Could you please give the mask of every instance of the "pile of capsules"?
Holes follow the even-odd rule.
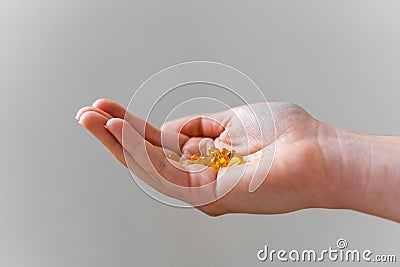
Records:
[[[188,159],[187,163],[188,165],[195,164],[199,164],[215,168],[218,172],[222,167],[226,167],[233,166],[243,164],[244,162],[243,158],[234,150],[228,150],[224,148],[221,150],[215,147],[209,147],[207,156],[202,156],[198,154],[194,154]],[[176,161],[182,164],[181,159],[177,155],[169,154],[168,153],[167,157],[172,160]]]

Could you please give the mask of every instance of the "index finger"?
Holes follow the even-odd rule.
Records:
[[[152,125],[141,118],[127,111],[125,108],[111,100],[103,98],[96,100],[93,104],[93,106],[109,114],[114,118],[118,118],[123,119],[129,123],[138,133],[148,141],[154,145],[160,147],[165,147],[179,154],[180,151],[183,145],[188,139],[188,137],[182,134],[178,134],[177,132],[161,131]]]
[[[174,120],[168,121],[161,127],[162,131],[175,132],[183,134],[192,137],[200,137],[198,136],[214,138],[217,137],[225,130],[225,126],[232,117],[234,113],[230,110],[217,113],[198,115],[192,115],[180,118]]]

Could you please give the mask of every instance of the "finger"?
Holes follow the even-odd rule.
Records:
[[[75,118],[79,121],[81,116],[86,112],[89,111],[94,111],[102,115],[108,119],[111,119],[112,117],[111,115],[104,111],[98,108],[90,106],[86,106],[88,107],[83,107],[80,109],[78,111]]]
[[[219,136],[224,130],[227,123],[232,116],[232,112],[229,110],[218,113],[212,114],[197,115],[193,115],[189,116],[166,122],[161,129],[166,131],[173,132],[178,132],[191,137],[198,137],[198,136],[214,138]]]
[[[115,102],[105,98],[99,98],[101,99],[97,99],[92,105],[92,106],[100,109],[108,113],[114,117],[123,119],[124,118],[126,113],[127,113],[125,108]]]
[[[106,125],[107,130],[110,131],[119,142],[138,164],[149,174],[153,177],[160,178],[160,176],[173,184],[185,187],[189,187],[190,185],[189,175],[186,171],[182,170],[175,166],[153,145],[142,137],[129,123],[121,119],[113,118],[108,121]]]
[[[182,154],[185,158],[189,158],[194,154],[199,154],[203,156],[209,155],[208,154],[208,152],[209,148],[214,146],[214,142],[213,139],[207,138],[197,137],[193,137],[185,143],[185,144],[182,148]]]
[[[124,150],[133,158],[135,166],[128,163],[128,169],[135,170],[139,165],[146,173],[139,176],[143,181],[152,186],[158,191],[167,195],[184,201],[194,206],[198,206],[213,201],[214,197],[214,193],[215,181],[217,174],[215,169],[195,164],[188,166],[190,173],[186,170],[180,169],[178,163],[174,164],[170,163],[163,153],[158,150],[151,143],[147,141],[131,127],[129,123],[121,119],[114,118],[107,122],[107,128],[116,138],[120,143],[124,144]]]
[[[79,121],[81,117],[85,112],[90,111],[96,112],[103,116],[107,118],[107,120],[112,118],[112,116],[104,111],[94,107],[88,106],[89,107],[84,107],[79,110],[78,110],[77,114],[75,118]],[[175,152],[168,149],[164,149],[160,147],[157,147],[155,148],[163,152],[170,154]]]
[[[142,178],[150,186],[162,193],[172,197],[176,197],[170,194],[170,192],[166,191],[162,185],[157,181],[150,178],[148,173],[139,166],[127,152],[123,150],[122,146],[115,138],[105,127],[108,118],[99,113],[90,109],[85,112],[81,113],[79,117],[80,119],[80,123],[87,129],[103,144],[107,147],[109,151],[113,154],[115,158],[125,166],[131,167],[130,170],[135,176]]]
[[[125,120],[131,124],[131,126],[147,140],[154,145],[167,148],[179,154],[183,145],[189,138],[181,134],[177,134],[177,132],[162,132],[158,129],[149,123],[148,123],[139,117],[127,112],[125,108],[114,102],[110,100],[106,99],[97,99],[93,104],[93,106],[109,114],[115,118],[120,118]]]
[[[125,166],[127,166],[123,153],[123,150],[121,145],[116,139],[105,127],[108,118],[99,113],[90,110],[80,115],[79,123],[95,136],[111,153],[115,158]]]

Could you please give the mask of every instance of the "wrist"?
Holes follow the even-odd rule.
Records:
[[[328,178],[331,182],[331,188],[328,195],[328,204],[330,208],[349,209],[400,221],[400,193],[400,152],[400,137],[379,136],[363,134],[327,126],[329,130],[326,141],[329,146],[324,147],[326,157],[329,161],[328,166]]]

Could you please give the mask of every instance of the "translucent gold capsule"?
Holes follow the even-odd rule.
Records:
[[[212,159],[210,158],[212,157],[203,156],[198,160],[198,164],[201,164],[206,166],[210,165]]]
[[[188,161],[189,166],[191,164],[198,164],[200,159],[200,155],[198,154],[193,154]]]
[[[225,148],[219,149],[215,147],[210,147],[208,151],[208,155],[203,156],[196,153],[191,156],[187,161],[188,165],[193,164],[199,164],[215,168],[218,172],[222,167],[226,167],[238,165],[244,163],[242,156],[238,154],[234,149],[230,151]],[[168,155],[168,157],[172,159],[181,163],[180,158],[175,155]]]
[[[193,160],[198,160],[200,157],[200,155],[198,154],[193,154],[190,159]]]
[[[240,158],[236,157],[232,157],[230,161],[229,162],[228,166],[233,166],[237,165],[242,164],[242,160]]]
[[[177,162],[181,163],[180,157],[178,155],[174,154],[169,154],[168,153],[167,158]]]
[[[242,165],[243,162],[244,163],[243,157],[240,155],[234,150],[233,149],[231,155],[232,159],[234,157],[240,158],[239,159]]]

